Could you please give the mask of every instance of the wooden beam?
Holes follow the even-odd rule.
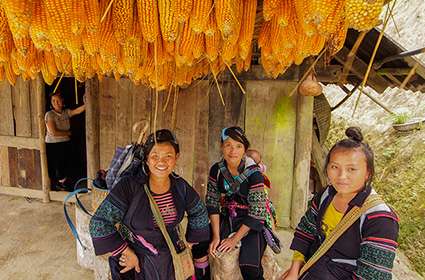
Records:
[[[36,97],[37,121],[39,137],[38,141],[39,143],[40,155],[40,159],[42,182],[43,198],[42,198],[45,203],[50,201],[49,193],[50,191],[50,179],[48,175],[48,168],[45,138],[46,129],[44,117],[46,97],[45,96],[45,85],[40,73],[38,74],[34,82],[35,84],[35,91],[34,93]]]
[[[378,92],[383,93],[390,84],[386,79],[377,74],[375,70],[371,69],[368,80],[367,84]],[[367,70],[368,66],[365,62],[356,56],[352,65],[351,72],[355,74],[360,80],[363,80]],[[341,51],[336,54],[335,58],[339,63],[343,64],[347,61],[350,50],[345,46]]]
[[[312,134],[313,130],[313,107],[314,97],[298,95],[297,100],[296,133],[295,131],[295,147],[293,185],[292,195],[290,224],[292,228],[295,228],[304,214],[307,208],[309,184],[310,167],[311,157]]]
[[[390,68],[382,68],[376,71],[377,74],[383,76],[381,75],[393,74],[391,75],[403,76],[408,75],[411,70],[411,68],[392,68],[388,67]]]
[[[295,65],[290,67],[284,74],[280,75],[275,79],[267,76],[266,75],[261,65],[252,65],[249,71],[240,73],[236,76],[240,81],[255,80],[276,80],[297,81],[301,78],[300,74],[300,66]],[[328,83],[337,82],[339,79],[342,72],[342,66],[338,65],[329,65],[326,67],[320,67],[315,69],[316,74],[318,81]],[[218,76],[218,82],[225,81],[234,81],[234,79],[230,72],[231,71],[225,71]]]
[[[26,137],[10,136],[1,136],[0,134],[0,146],[5,146],[9,147],[22,148],[39,150],[39,139],[37,138]]]
[[[34,199],[42,199],[45,195],[43,191],[41,190],[27,188],[4,186],[0,186],[0,194],[4,195],[8,195],[22,197],[26,197]],[[69,194],[69,192],[61,191],[50,191],[49,196],[51,201],[54,201],[63,202],[65,197]],[[69,202],[75,202],[75,198],[74,197],[69,200]]]
[[[85,84],[86,106],[86,140],[87,162],[87,178],[95,178],[96,174],[100,167],[99,130],[99,82],[97,78],[92,78],[94,79],[87,80]],[[94,206],[93,209],[95,210],[98,206],[93,199],[92,205]]]

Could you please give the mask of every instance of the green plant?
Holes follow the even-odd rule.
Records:
[[[394,114],[392,117],[393,124],[403,124],[407,122],[411,117],[412,116],[408,113],[397,113],[399,114]]]

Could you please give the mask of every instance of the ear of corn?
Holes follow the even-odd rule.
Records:
[[[167,41],[175,41],[177,37],[178,29],[178,21],[176,15],[177,9],[176,7],[177,1],[171,0],[158,0],[159,10],[160,27],[163,39]]]
[[[115,0],[113,4],[112,11],[113,25],[114,35],[117,40],[120,44],[124,44],[126,39],[130,35],[133,25],[133,8],[134,0]]]
[[[257,0],[244,0],[243,3],[243,14],[239,39],[239,54],[242,60],[244,60],[248,57],[250,52],[252,48],[252,41],[254,30],[256,16],[257,6]]]
[[[193,7],[190,19],[190,26],[192,30],[196,33],[199,33],[204,32],[207,26],[208,21],[210,12],[212,7],[212,0],[193,0]]]
[[[153,43],[159,35],[159,23],[158,0],[137,0],[137,4],[138,18],[141,29],[142,34],[144,39],[149,43]]]
[[[380,13],[381,13],[384,4],[384,0],[345,0],[345,11],[347,23],[350,28],[354,28],[360,31],[368,30],[376,26],[378,22]]]

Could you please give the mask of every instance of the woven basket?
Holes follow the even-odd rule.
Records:
[[[107,189],[102,189],[98,188],[93,185],[92,186],[92,206],[93,212],[97,210],[97,209],[109,193],[109,190]]]

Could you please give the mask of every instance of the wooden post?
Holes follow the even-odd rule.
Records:
[[[317,137],[314,133],[312,139],[312,159],[316,167],[316,169],[319,175],[320,181],[322,186],[326,186],[327,184],[327,180],[326,175],[324,172],[326,158],[327,154],[327,150],[325,150],[325,148],[321,146]]]
[[[50,179],[48,175],[48,167],[46,149],[45,138],[46,128],[44,118],[46,97],[45,99],[45,85],[40,73],[38,74],[34,82],[36,83],[35,88],[36,101],[37,109],[37,119],[39,135],[39,139],[40,161],[41,165],[42,185],[43,194],[42,201],[46,203],[50,201],[50,194],[49,196],[50,188]]]
[[[314,97],[298,95],[297,103],[296,131],[294,172],[291,209],[291,216],[290,223],[292,228],[295,228],[306,211],[307,206],[309,183],[310,166],[311,156],[311,149],[313,125],[313,105]]]
[[[85,84],[86,108],[86,140],[87,162],[87,178],[95,178],[96,173],[100,167],[99,134],[99,82],[96,77],[92,79],[87,80]],[[95,202],[93,200],[92,205],[94,206]],[[92,196],[96,198],[96,195]]]

